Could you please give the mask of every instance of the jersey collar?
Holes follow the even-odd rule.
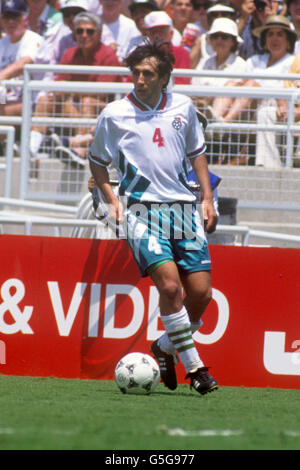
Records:
[[[164,92],[161,93],[157,104],[154,109],[142,102],[136,95],[134,91],[131,92],[131,93],[127,95],[127,98],[137,107],[141,110],[144,111],[155,111],[164,109],[167,99],[166,93]]]

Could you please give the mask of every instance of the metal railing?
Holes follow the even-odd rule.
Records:
[[[53,228],[53,236],[58,237],[62,236],[62,228],[70,228],[69,237],[73,233],[76,228],[77,237],[81,237],[79,229],[89,229],[91,235],[89,238],[98,238],[106,239],[105,238],[111,239],[107,234],[106,228],[99,220],[71,219],[67,218],[35,216],[30,214],[7,213],[3,210],[0,214],[0,226],[6,224],[23,226],[23,235],[34,235],[34,228],[43,227]],[[295,247],[300,247],[300,236],[296,236],[268,231],[254,230],[246,226],[218,225],[216,230],[216,234],[234,235],[236,238],[233,244],[236,245],[249,246],[253,238],[258,238],[267,241],[285,242]],[[48,236],[51,234],[47,231]]]

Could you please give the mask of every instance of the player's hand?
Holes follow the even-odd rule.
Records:
[[[213,233],[216,229],[217,224],[218,220],[218,217],[212,200],[203,200],[201,206],[202,204],[202,210],[204,225],[204,230],[208,233]]]
[[[108,218],[117,225],[118,225],[124,222],[123,206],[122,205],[119,199],[116,197],[108,206]]]

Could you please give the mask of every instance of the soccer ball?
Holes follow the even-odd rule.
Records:
[[[117,364],[115,370],[115,381],[122,393],[135,394],[150,394],[157,387],[160,377],[160,371],[157,362],[149,355],[138,352],[130,353],[123,357]]]

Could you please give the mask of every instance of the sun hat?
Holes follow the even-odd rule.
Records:
[[[297,34],[293,25],[288,19],[288,18],[282,15],[272,15],[267,18],[266,23],[262,26],[258,27],[253,30],[253,35],[258,38],[261,37],[262,33],[272,27],[278,27],[283,29],[290,33],[295,39],[299,39],[298,38]]]
[[[236,22],[228,18],[218,18],[213,21],[213,22],[208,32],[207,33],[208,36],[212,35],[216,33],[222,33],[230,35],[235,37],[238,43],[241,44],[243,43],[243,39],[239,36]]]
[[[162,11],[153,11],[146,15],[144,19],[144,22],[147,30],[155,27],[164,26],[168,26],[173,27],[173,23],[171,18],[170,17],[166,12]]]
[[[227,5],[223,5],[222,3],[217,3],[217,4],[211,7],[206,10],[207,14],[213,13],[216,12],[221,12],[236,13],[235,9]]]
[[[86,1],[87,0],[61,0],[60,3],[60,11],[67,10],[65,9],[72,8],[79,8],[83,11],[88,11],[88,5]]]

